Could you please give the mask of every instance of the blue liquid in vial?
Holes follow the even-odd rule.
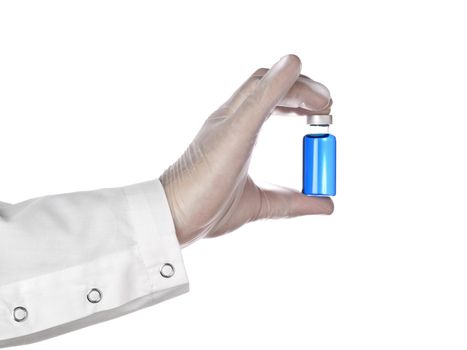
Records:
[[[303,188],[302,192],[306,195],[315,196],[335,196],[336,192],[336,137],[330,134],[309,134],[304,136],[303,141]]]

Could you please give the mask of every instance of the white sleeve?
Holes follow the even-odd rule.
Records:
[[[41,340],[114,318],[156,303],[188,291],[188,282],[168,203],[162,186],[158,179],[125,187],[47,196],[30,200],[16,204],[0,206],[0,347],[24,344]]]

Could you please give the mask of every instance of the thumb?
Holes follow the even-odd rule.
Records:
[[[334,207],[332,199],[328,197],[314,197],[305,195],[293,189],[280,186],[276,186],[272,189],[259,188],[261,199],[260,208],[257,219],[268,218],[283,218],[307,215],[325,214],[327,215],[332,214]]]

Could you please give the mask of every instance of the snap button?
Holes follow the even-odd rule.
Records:
[[[13,316],[15,321],[18,322],[22,322],[27,319],[28,315],[28,313],[27,309],[21,306],[20,307],[16,307],[13,312]]]
[[[99,289],[95,288],[94,288],[90,290],[90,291],[87,295],[87,300],[91,303],[99,303],[102,299],[102,293]]]
[[[165,263],[160,269],[160,273],[163,277],[168,278],[172,277],[174,275],[175,271],[174,266],[168,263]]]

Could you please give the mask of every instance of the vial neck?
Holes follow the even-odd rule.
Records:
[[[309,133],[312,134],[329,134],[329,125],[310,125]]]

